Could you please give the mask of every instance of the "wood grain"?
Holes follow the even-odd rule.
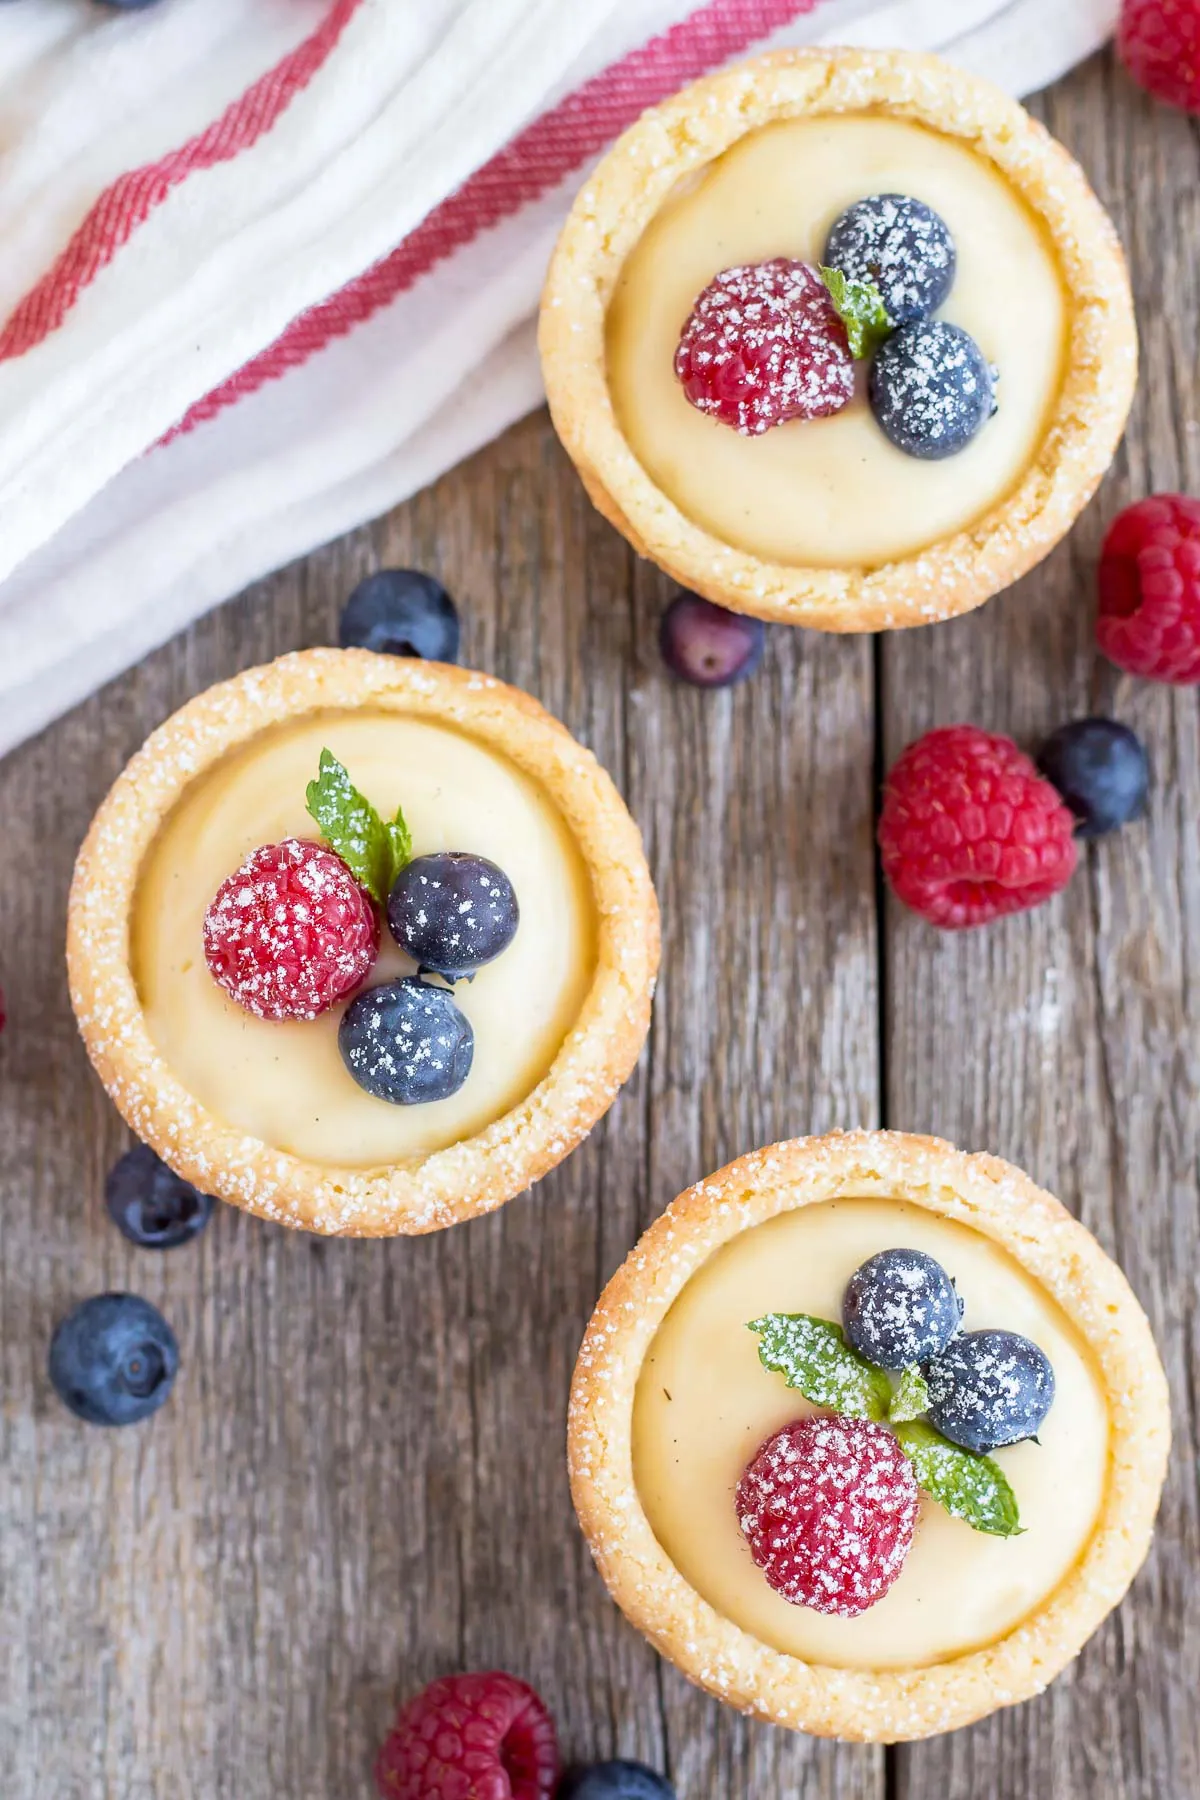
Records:
[[[665,585],[594,516],[541,415],[385,519],[240,596],[0,765],[0,969],[12,1019],[0,1043],[0,1793],[17,1800],[368,1800],[370,1761],[396,1701],[440,1671],[499,1663],[530,1677],[552,1702],[570,1755],[635,1754],[669,1769],[685,1800],[1186,1800],[1200,1790],[1200,1634],[1190,1618],[1200,1546],[1195,1468],[1200,1061],[1194,1041],[1200,950],[1200,759],[1195,698],[1115,679],[1090,654],[1090,570],[1102,522],[1128,494],[1200,480],[1194,323],[1200,314],[1196,127],[1150,107],[1101,61],[1054,90],[1043,115],[1080,153],[1127,230],[1142,304],[1148,368],[1134,429],[1106,491],[1066,548],[983,615],[881,644],[774,631],[760,676],[734,693],[701,695],[669,681],[655,647]],[[207,683],[290,647],[327,641],[352,581],[389,562],[438,570],[463,605],[467,660],[530,689],[598,752],[643,824],[665,914],[664,976],[648,1055],[611,1115],[561,1171],[499,1214],[433,1239],[359,1245],[294,1237],[224,1210],[195,1246],[160,1258],[125,1246],[102,1212],[103,1173],[126,1141],[72,1030],[62,966],[63,907],[74,850],[105,787],[150,728]],[[1124,1263],[1160,1334],[1176,1399],[1179,1440],[1159,1545],[1133,1599],[1047,1697],[972,1731],[900,1753],[817,1743],[748,1724],[690,1689],[623,1625],[589,1566],[569,1509],[563,1458],[565,1397],[574,1351],[595,1295],[640,1229],[678,1189],[739,1151],[784,1134],[878,1119],[882,1100],[890,1120],[1010,1154],[1074,1205]],[[870,838],[876,762],[933,721],[967,717],[1031,738],[1071,713],[1110,705],[1146,734],[1159,778],[1147,825],[1094,851],[1068,896],[1044,912],[967,939],[942,938],[877,903]],[[112,1435],[77,1426],[48,1391],[43,1364],[52,1323],[79,1297],[126,1286],[160,1304],[180,1334],[185,1368],[170,1406],[146,1427]]]

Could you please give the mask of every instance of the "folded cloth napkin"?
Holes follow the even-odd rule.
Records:
[[[700,74],[767,47],[836,42],[935,49],[1022,94],[1049,82],[1110,34],[1118,0],[683,0],[166,0],[146,11],[115,13],[81,0],[10,0],[0,14],[0,658],[0,754],[246,583],[396,504],[540,402],[532,320],[547,256],[575,189],[606,146],[642,109]]]

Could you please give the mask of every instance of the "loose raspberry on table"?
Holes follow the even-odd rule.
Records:
[[[205,916],[203,937],[206,962],[214,979],[235,1002],[258,1017],[273,1021],[312,1019],[354,991],[368,973],[379,950],[380,921],[369,897],[340,859],[312,841],[289,839],[257,849],[220,887]]]
[[[497,1672],[451,1676],[434,1682],[403,1707],[375,1762],[375,1779],[382,1800],[548,1800],[558,1781],[559,1761],[555,1729],[544,1704],[532,1688],[507,1673]]]
[[[845,1617],[856,1617],[882,1598],[900,1574],[912,1542],[918,1507],[918,1487],[910,1464],[893,1432],[869,1421],[818,1415],[787,1425],[763,1445],[741,1478],[736,1495],[737,1516],[754,1560],[773,1589],[794,1604]]]
[[[1200,113],[1200,0],[1124,0],[1116,37],[1120,55],[1133,78],[1163,102]]]
[[[1142,500],[1121,512],[1110,526],[1102,547],[1098,572],[1099,610],[1096,631],[1098,647],[1109,660],[1130,673],[1177,685],[1200,683],[1200,499],[1179,494],[1161,494]]]
[[[884,873],[898,899],[932,923],[947,930],[975,926],[1041,904],[1064,887],[1076,867],[1075,819],[1057,792],[1011,740],[964,724],[932,730],[903,751],[886,779],[878,834]]]
[[[817,270],[796,260],[778,258],[758,264],[736,266],[722,271],[700,295],[681,334],[674,367],[688,400],[699,410],[746,435],[757,435],[791,419],[817,419],[840,411],[853,397],[856,380],[845,327]]]

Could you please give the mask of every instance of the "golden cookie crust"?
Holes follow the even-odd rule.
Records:
[[[489,677],[459,668],[353,650],[320,649],[289,655],[209,689],[165,722],[128,764],[99,810],[77,859],[69,903],[67,956],[72,1000],[81,1035],[102,1082],[130,1127],[189,1182],[263,1218],[329,1235],[374,1236],[431,1232],[498,1207],[558,1165],[606,1112],[634,1067],[648,1030],[659,951],[659,914],[640,834],[611,780],[595,758],[529,696]],[[191,781],[267,727],[323,709],[351,710],[364,705],[453,725],[502,753],[546,788],[574,834],[591,877],[597,921],[597,970],[578,1020],[545,1076],[525,1100],[481,1132],[430,1156],[375,1170],[330,1168],[284,1153],[223,1123],[182,1086],[151,1040],[129,963],[131,910],[143,860],[160,827]]]
[[[922,625],[973,609],[1029,571],[1064,536],[1107,470],[1125,425],[1137,378],[1137,338],[1127,272],[1115,229],[1078,165],[1047,131],[1001,90],[935,57],[894,51],[814,49],[776,52],[705,79],[643,115],[616,143],[578,195],[552,258],[540,309],[539,344],[552,421],[595,506],[635,547],[682,584],[729,608],[771,620],[840,633]],[[867,110],[882,111],[962,140],[1000,170],[1041,220],[1058,254],[1071,321],[1061,390],[1038,455],[1017,488],[972,525],[920,552],[871,568],[819,568],[768,562],[721,542],[685,516],[640,465],[615,416],[605,372],[605,319],[622,265],[677,182],[719,156],[746,134],[778,120]]]
[[[663,1655],[708,1692],[757,1717],[807,1733],[859,1741],[901,1742],[952,1730],[1040,1692],[1065,1667],[1124,1594],[1147,1553],[1167,1462],[1170,1434],[1167,1385],[1147,1320],[1123,1275],[1082,1225],[1019,1170],[992,1156],[966,1154],[937,1139],[890,1132],[855,1131],[776,1144],[736,1161],[678,1197],[640,1240],[605,1289],[586,1332],[574,1375],[569,1420],[569,1462],[573,1499],[592,1554],[614,1600]],[[685,1580],[657,1543],[638,1496],[632,1465],[633,1398],[644,1355],[675,1298],[704,1261],[728,1240],[778,1214],[840,1196],[903,1199],[966,1225],[1000,1243],[1051,1294],[1090,1347],[1106,1390],[1111,1427],[1109,1483],[1091,1538],[1077,1567],[1024,1623],[983,1649],[915,1669],[874,1672],[810,1664],[764,1645],[716,1612]]]

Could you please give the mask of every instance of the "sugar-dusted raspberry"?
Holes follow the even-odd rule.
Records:
[[[1099,610],[1096,631],[1098,646],[1107,658],[1130,673],[1177,685],[1200,683],[1200,499],[1178,494],[1160,494],[1129,506],[1112,521],[1103,544],[1098,572]]]
[[[793,259],[777,258],[758,264],[731,267],[719,273],[699,297],[681,334],[674,367],[688,399],[697,409],[746,435],[758,435],[787,420],[820,418],[841,411],[854,395],[854,365],[843,323],[817,270]]]
[[[869,1421],[818,1415],[787,1425],[763,1445],[741,1478],[736,1495],[737,1515],[754,1560],[773,1589],[794,1604],[845,1617],[856,1617],[883,1597],[899,1575],[911,1546],[918,1508],[918,1489],[911,1466],[892,1431]]]
[[[1123,0],[1117,38],[1119,53],[1133,77],[1160,100],[1196,112],[1200,112],[1200,0]]]
[[[931,731],[904,750],[887,777],[878,834],[884,874],[898,898],[935,925],[949,929],[974,926],[1041,904],[1065,886],[1076,866],[1075,819],[1057,792],[1011,740],[967,725],[955,725]]]
[[[436,1681],[403,1707],[375,1762],[375,1780],[382,1800],[550,1800],[560,1772],[555,1727],[541,1699],[527,1684],[503,1672],[456,1675]]]
[[[273,1021],[312,1019],[351,993],[368,974],[378,952],[380,924],[371,900],[339,858],[312,841],[289,839],[258,849],[222,884],[206,912],[203,937],[206,962],[215,981],[242,1007],[261,1018]]]

